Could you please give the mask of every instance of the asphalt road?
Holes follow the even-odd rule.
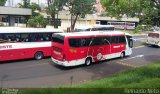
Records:
[[[133,54],[130,56],[123,59],[115,59],[107,61],[99,62],[90,66],[81,66],[69,68],[66,68],[53,64],[50,58],[48,58],[41,60],[25,60],[19,61],[5,62],[1,64],[0,65],[0,87],[20,88],[42,87],[55,87],[65,85],[69,85],[73,84],[87,82],[85,81],[95,80],[112,75],[130,68],[139,67],[150,63],[156,60],[160,60],[160,48],[154,47],[140,46],[142,47],[137,47],[133,49]]]

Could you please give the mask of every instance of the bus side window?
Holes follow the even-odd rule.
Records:
[[[119,43],[123,43],[126,44],[125,37],[123,36],[119,36]]]
[[[9,43],[10,41],[11,43],[16,41],[15,35],[13,34],[6,34],[6,37]]]
[[[42,33],[38,34],[38,38],[37,36],[38,41],[44,41],[43,34]]]
[[[20,41],[21,37],[20,34],[15,34],[15,42],[20,42],[21,40]]]
[[[46,33],[48,34],[43,34],[43,35],[42,38],[43,36],[43,41],[51,41],[51,39],[52,33]]]
[[[104,37],[103,39],[103,43],[106,44],[111,44],[110,39],[110,37]]]
[[[74,39],[69,39],[69,43],[71,47],[85,47],[90,46],[91,38],[72,38]]]
[[[28,34],[24,34],[26,33],[22,34],[21,35],[21,41],[24,42],[30,42],[31,38],[32,37]]]
[[[5,35],[6,34],[0,34],[0,43],[2,43],[6,42]]]
[[[91,45],[90,44],[92,39],[90,38],[85,38],[85,44],[82,46],[86,47]]]
[[[99,29],[95,28],[92,28],[91,31],[97,31]]]
[[[95,37],[93,40],[92,44],[90,45],[93,46],[104,45],[104,38],[102,37]]]
[[[85,45],[86,41],[83,37],[81,40],[80,38],[80,46],[83,47]]]
[[[69,39],[69,45],[72,47],[80,47],[80,39],[76,38],[72,38],[74,39]]]
[[[118,43],[119,39],[118,40],[118,36],[112,36],[111,41],[112,44],[114,44]]]

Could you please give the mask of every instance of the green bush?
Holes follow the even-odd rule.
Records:
[[[137,26],[134,33],[141,33],[144,29],[144,27],[140,25],[138,26]]]
[[[48,20],[43,17],[45,16],[39,15],[37,16],[36,16],[28,20],[28,23],[30,27],[46,27],[47,23],[48,25]]]

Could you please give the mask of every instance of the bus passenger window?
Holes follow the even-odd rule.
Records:
[[[69,45],[72,47],[80,47],[80,42],[81,44],[80,39],[76,38],[72,39],[69,39]]]
[[[0,34],[0,43],[6,42],[4,34]]]
[[[20,42],[20,37],[16,36],[16,42]]]

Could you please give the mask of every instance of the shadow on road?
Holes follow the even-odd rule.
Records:
[[[66,70],[70,70],[77,69],[85,66],[83,65],[76,66],[70,67],[66,67],[62,66],[52,63],[49,64],[53,67],[59,68],[58,69],[66,71]]]
[[[19,60],[11,60],[5,61],[1,61],[0,64],[5,64],[16,63],[29,62],[29,61],[34,62],[35,61],[36,62],[41,60],[29,59],[21,59]],[[51,57],[47,57],[43,58],[46,59],[50,58]],[[42,60],[43,60],[43,59],[42,59]]]

